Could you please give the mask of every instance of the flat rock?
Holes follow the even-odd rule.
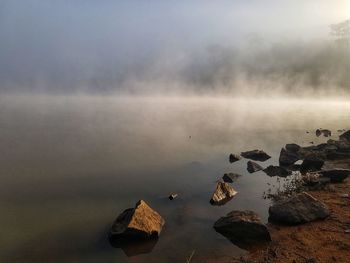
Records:
[[[318,172],[321,176],[329,178],[331,183],[339,183],[345,180],[350,174],[350,170],[346,169],[332,169],[328,170],[323,170],[319,172]]]
[[[299,156],[296,152],[284,149],[285,148],[282,148],[280,153],[279,160],[279,164],[282,166],[288,166],[292,165],[301,158]]]
[[[319,201],[309,194],[305,192],[296,195],[290,198],[285,199],[278,201],[273,205],[269,209],[269,221],[277,222],[290,225],[299,224],[305,223],[320,219],[324,219],[330,215],[330,213],[326,205]]]
[[[240,160],[242,158],[238,155],[234,154],[231,153],[229,156],[229,162],[232,163],[233,163]]]
[[[242,156],[245,158],[257,161],[265,161],[271,158],[268,154],[261,150],[254,150],[250,151],[242,152],[241,155]]]
[[[134,208],[127,209],[119,215],[113,224],[110,231],[110,238],[112,238],[114,242],[120,240],[120,241],[129,240],[145,240],[155,238],[159,236],[165,221],[159,214],[146,204],[146,201],[141,200],[136,203]]]
[[[231,183],[237,180],[237,177],[238,179],[241,175],[233,173],[225,173],[222,178],[224,182]]]
[[[216,221],[214,225],[214,229],[219,233],[226,237],[233,243],[239,247],[245,249],[250,246],[262,242],[267,242],[271,241],[271,237],[266,225],[263,224],[257,214],[251,211],[232,211],[225,216]]]
[[[230,184],[223,182],[218,182],[216,188],[210,201],[211,204],[214,205],[223,205],[232,199],[237,193]]]
[[[247,164],[247,170],[249,173],[253,173],[264,169],[263,167],[256,163],[251,161],[248,161]]]
[[[273,176],[286,177],[290,175],[292,173],[283,167],[270,165],[271,166],[269,166],[263,170],[267,175],[273,177]]]

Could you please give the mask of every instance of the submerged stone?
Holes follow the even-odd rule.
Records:
[[[251,161],[248,161],[247,164],[247,170],[249,173],[253,173],[264,169],[263,167],[256,163]]]
[[[216,221],[214,225],[214,229],[219,233],[226,237],[233,243],[239,247],[246,249],[250,246],[262,242],[266,242],[271,241],[271,237],[266,225],[263,224],[257,214],[251,211],[232,211],[225,216]]]

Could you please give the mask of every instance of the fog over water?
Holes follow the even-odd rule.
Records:
[[[275,94],[314,95],[316,89],[321,96],[325,93],[335,96],[348,91],[349,52],[336,46],[333,39],[329,34],[329,25],[348,19],[349,2],[345,1],[277,1],[273,0],[263,1],[164,1],[157,0],[147,1],[80,1],[42,1],[38,0],[18,1],[1,0],[0,5],[0,91],[8,93],[31,92],[62,94],[80,93],[175,94],[221,94],[259,96]]]
[[[263,198],[265,191],[282,189],[286,179],[271,177],[262,172],[251,174],[246,171],[247,159],[231,164],[227,161],[229,154],[261,148],[273,157],[261,166],[278,165],[279,150],[287,143],[296,143],[305,146],[324,142],[329,138],[315,137],[314,131],[321,127],[333,130],[331,139],[338,139],[338,129],[349,129],[350,106],[347,101],[350,93],[350,54],[348,46],[339,46],[329,32],[329,25],[349,19],[349,1],[308,0],[284,1],[271,0],[199,1],[130,0],[126,1],[60,0],[0,0],[0,196],[0,224],[3,230],[0,240],[0,262],[184,262],[194,250],[193,262],[206,262],[239,256],[247,252],[214,231],[213,224],[218,218],[233,210],[253,210],[267,223],[270,200]],[[108,242],[107,235],[112,222],[123,210],[133,206],[141,198],[165,218],[166,224],[158,240],[147,244],[141,254],[138,246],[115,248]],[[210,206],[209,200],[219,179],[227,172],[242,174],[232,187],[239,193],[223,207]],[[172,192],[180,196],[172,202],[166,198]]]

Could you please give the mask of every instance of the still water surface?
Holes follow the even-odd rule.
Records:
[[[227,161],[229,153],[239,153],[246,150],[263,149],[273,157],[262,165],[277,164],[279,152],[282,146],[291,142],[309,146],[310,141],[323,142],[327,138],[315,138],[314,130],[318,128],[330,128],[333,132],[333,138],[337,138],[337,129],[347,128],[350,117],[350,104],[343,102],[322,101],[260,100],[244,100],[225,98],[104,97],[80,96],[1,96],[0,101],[0,204],[2,233],[0,237],[0,262],[186,262],[186,258],[195,250],[192,262],[205,262],[215,258],[236,256],[246,253],[231,243],[213,229],[213,222],[233,209],[248,209],[257,212],[266,223],[269,201],[262,198],[270,183],[278,186],[275,178],[270,178],[262,172],[250,174],[246,171],[246,159],[232,164]],[[114,248],[107,241],[108,228],[119,213],[135,204],[139,199],[143,199],[166,219],[166,224],[157,243],[151,245],[148,254],[137,254],[137,248],[126,249]],[[233,185],[239,194],[224,206],[210,206],[209,201],[217,180],[227,171],[243,175]],[[179,198],[170,202],[166,197],[173,192],[179,193]]]

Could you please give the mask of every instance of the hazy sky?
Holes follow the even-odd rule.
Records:
[[[160,71],[159,66],[153,67],[162,60],[160,65],[176,69],[189,54],[203,50],[213,45],[229,47],[243,46],[253,39],[267,43],[298,40],[306,41],[311,38],[327,37],[329,24],[344,20],[350,17],[350,1],[303,0],[285,1],[269,0],[265,1],[251,0],[212,1],[138,0],[117,1],[109,0],[0,0],[0,90],[5,91],[30,91],[35,90],[46,91],[107,90],[119,89],[120,81],[126,79],[132,71],[134,75],[148,67]]]

